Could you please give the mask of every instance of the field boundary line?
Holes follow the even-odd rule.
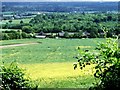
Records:
[[[16,44],[8,45],[0,46],[0,48],[4,48],[15,47],[24,46],[29,45],[38,44],[40,43],[35,42],[37,43],[28,43],[20,44]]]

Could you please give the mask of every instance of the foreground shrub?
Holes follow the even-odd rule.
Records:
[[[92,52],[88,50],[86,50],[84,51],[79,48],[78,48],[80,52],[80,57],[78,61],[79,63],[80,69],[83,69],[86,65],[90,65],[91,63],[96,64],[95,69],[96,70],[94,74],[95,78],[98,78],[100,81],[96,83],[94,88],[90,88],[93,89],[99,90],[103,89],[101,90],[114,89],[112,88],[117,89],[119,89],[120,87],[120,51],[118,39],[119,41],[118,37],[117,39],[107,39],[106,43],[99,43],[95,51],[94,49],[94,52]]]
[[[34,84],[29,78],[25,78],[25,75],[24,70],[19,67],[18,66],[18,65],[14,62],[9,65],[11,66],[4,66],[6,65],[1,66],[2,78],[2,86],[3,90],[26,90],[37,89],[37,85]]]

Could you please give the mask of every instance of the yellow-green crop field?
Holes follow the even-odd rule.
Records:
[[[37,81],[37,82],[39,86],[39,87],[44,88],[55,88],[53,87],[62,88],[87,88],[93,85],[92,83],[96,81],[95,80],[93,76],[94,72],[95,72],[93,68],[96,65],[91,65],[87,66],[82,70],[81,70],[78,68],[74,70],[73,67],[73,63],[69,63],[63,62],[65,63],[51,63],[35,64],[23,64],[19,66],[25,69],[26,69],[26,75],[30,77],[33,80]]]
[[[79,54],[77,47],[79,47],[82,49],[88,49],[93,50],[97,44],[98,41],[104,41],[104,39],[22,39],[20,40],[15,40],[1,41],[2,45],[8,45],[21,43],[36,42],[40,42],[37,44],[32,44],[24,46],[12,47],[7,48],[3,48],[2,51],[1,56],[2,54],[2,59],[1,59],[6,65],[11,62],[16,61],[18,62],[19,66],[26,70],[26,76],[28,76],[38,84],[40,88],[87,88],[91,86],[93,86],[93,84],[95,81],[93,74],[94,74],[94,69],[92,68],[96,65],[89,65],[85,68],[82,70],[79,69],[79,65],[78,64],[78,68],[74,70],[73,65],[74,62],[77,62],[77,59],[73,58],[74,57]]]
[[[73,63],[69,62],[70,63],[63,62],[65,63],[51,63],[35,64],[26,64],[20,65],[21,67],[26,68],[27,71],[25,72],[30,75],[31,79],[36,80],[34,79],[43,78],[56,78],[63,79],[67,77],[71,77],[84,76],[93,75],[94,72],[93,67],[96,65],[92,65],[86,66],[87,67],[82,70],[78,68],[74,70],[73,67]]]

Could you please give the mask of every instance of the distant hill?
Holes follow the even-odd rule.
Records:
[[[114,11],[118,11],[118,2],[3,2],[2,5],[2,11],[5,12],[24,12],[28,11],[35,12],[104,12],[111,11],[109,12]]]

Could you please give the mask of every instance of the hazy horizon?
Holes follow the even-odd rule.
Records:
[[[2,2],[118,2],[120,0],[16,0],[18,1],[14,0],[2,0]]]

